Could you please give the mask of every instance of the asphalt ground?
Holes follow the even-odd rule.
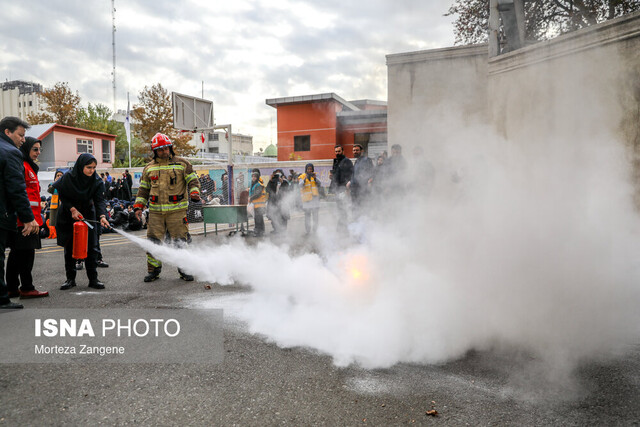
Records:
[[[516,350],[471,351],[461,359],[438,365],[400,364],[388,369],[365,370],[355,366],[340,368],[333,365],[330,357],[308,348],[281,348],[262,337],[250,334],[243,324],[225,315],[224,336],[224,362],[215,364],[144,364],[21,364],[0,364],[0,424],[13,426],[46,425],[405,425],[637,425],[640,421],[640,345],[630,347],[624,355],[606,362],[593,362],[582,365],[568,384],[551,387],[533,375],[519,375],[530,360]],[[50,291],[51,297],[24,301],[26,311],[33,308],[162,308],[193,307],[204,301],[210,301],[224,309],[238,303],[250,289],[238,286],[220,286],[213,283],[181,281],[174,268],[165,268],[161,280],[149,284],[142,281],[146,268],[145,252],[121,236],[108,233],[101,241],[104,258],[111,266],[99,270],[100,278],[107,286],[103,291],[89,290],[84,270],[78,273],[78,287],[70,291],[58,290],[64,279],[62,250],[48,239],[35,258],[34,279],[37,288]],[[205,240],[224,242],[226,233],[201,235],[202,224],[193,224],[191,228],[195,245]],[[288,234],[300,236],[304,229],[302,216],[298,215],[291,219]],[[323,211],[320,221],[330,225],[334,220],[329,212]],[[437,416],[426,415],[432,408],[438,412]]]

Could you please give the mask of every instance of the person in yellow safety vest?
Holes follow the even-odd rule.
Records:
[[[257,237],[262,236],[265,231],[264,217],[266,201],[268,197],[263,184],[261,182],[259,169],[253,169],[251,177],[251,185],[249,193],[249,199],[250,203],[253,203],[254,209],[254,214],[255,228],[254,232]]]
[[[154,154],[153,160],[144,168],[134,206],[135,214],[139,219],[146,204],[149,203],[149,215],[147,231],[147,237],[151,242],[160,243],[164,240],[167,233],[174,242],[179,245],[186,245],[188,237],[188,224],[186,215],[188,207],[188,197],[195,201],[200,201],[200,182],[190,163],[185,159],[175,156],[171,141],[167,135],[157,133],[152,139],[151,147]],[[147,261],[148,273],[144,278],[144,282],[150,282],[158,279],[162,268],[162,263],[147,252]],[[194,277],[178,269],[181,279],[188,281],[193,281]]]
[[[51,226],[56,226],[57,215],[59,206],[59,196],[57,191],[52,186],[53,182],[49,184],[47,191],[52,194],[51,198],[50,209],[49,217]],[[55,173],[54,178],[54,182],[61,178],[64,174],[63,170],[58,169]]]
[[[321,184],[317,179],[314,169],[314,165],[310,163],[305,166],[305,172],[298,177],[301,196],[302,205],[305,215],[305,226],[306,234],[314,233],[317,231],[318,223],[319,201],[320,199],[319,188]],[[313,216],[313,226],[311,224]]]

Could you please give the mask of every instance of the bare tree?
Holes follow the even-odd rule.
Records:
[[[525,4],[525,14],[526,38],[530,40],[545,40],[561,34],[621,16],[628,13],[640,10],[640,0],[527,0]],[[489,10],[489,0],[455,0],[445,16],[456,16],[454,23],[455,44],[470,44],[481,43],[487,41]]]
[[[170,96],[167,90],[159,83],[149,87],[146,86],[138,95],[139,103],[133,106],[131,116],[135,124],[133,131],[143,144],[149,144],[148,158],[151,153],[150,146],[152,137],[158,132],[163,133],[169,136],[173,143],[174,150],[177,155],[192,155],[197,152],[197,148],[190,145],[191,133],[181,133],[173,128],[173,114]]]

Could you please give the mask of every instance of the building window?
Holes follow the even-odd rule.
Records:
[[[301,135],[299,136],[294,136],[294,151],[310,151],[310,135]]]
[[[104,140],[103,138],[102,143],[102,162],[105,163],[111,163],[111,154],[110,149],[111,145],[109,140]]]
[[[217,147],[210,147],[209,149],[209,153],[219,153],[219,148]]]
[[[216,133],[209,133],[208,136],[208,141],[218,141],[219,139],[219,135]]]
[[[93,154],[93,142],[94,141],[90,140],[77,139],[77,152],[78,154],[87,153]]]
[[[33,101],[29,101],[29,105],[30,107],[33,106]]]

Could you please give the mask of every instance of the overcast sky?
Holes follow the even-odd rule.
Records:
[[[275,141],[276,112],[264,103],[267,98],[334,92],[347,100],[364,99],[387,100],[387,72],[385,55],[389,54],[449,46],[453,44],[452,18],[443,16],[453,0],[326,0],[322,1],[290,0],[192,0],[180,1],[158,0],[116,0],[116,57],[117,109],[126,109],[126,93],[130,93],[132,105],[141,89],[159,82],[168,90],[201,97],[204,80],[204,98],[214,102],[216,124],[232,123],[234,131],[254,135],[254,150]],[[37,82],[49,87],[64,80],[81,96],[83,107],[88,103],[103,103],[113,110],[112,69],[111,0],[0,0],[4,18],[0,30],[1,59],[0,68],[2,81],[19,79]]]

